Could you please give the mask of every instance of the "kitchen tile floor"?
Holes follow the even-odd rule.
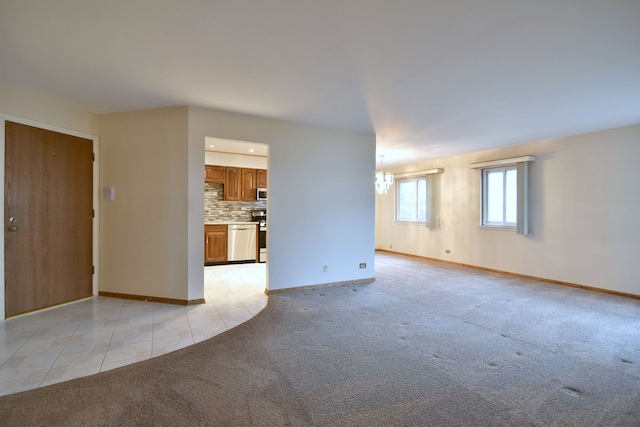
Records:
[[[51,309],[22,316],[0,322],[0,396],[48,385],[112,369],[164,354],[213,337],[250,319],[266,306],[268,298],[265,294],[266,264],[242,264],[205,267],[205,304],[185,306],[101,297],[95,297]]]

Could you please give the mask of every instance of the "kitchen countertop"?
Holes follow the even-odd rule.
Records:
[[[208,221],[210,222],[205,222],[204,225],[234,225],[232,224],[241,225],[255,225],[259,224],[256,222],[236,221]]]

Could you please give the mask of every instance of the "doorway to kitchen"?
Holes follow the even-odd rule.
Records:
[[[268,145],[254,142],[233,140],[213,137],[205,137],[204,220],[204,238],[205,252],[204,256],[205,282],[204,290],[206,295],[215,290],[225,289],[229,294],[229,298],[225,299],[226,307],[217,307],[218,311],[225,312],[240,307],[246,308],[252,317],[266,305],[267,268],[268,256],[267,252],[268,182]]]

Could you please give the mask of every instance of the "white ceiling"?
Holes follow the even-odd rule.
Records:
[[[461,152],[640,123],[640,0],[268,0],[33,0],[0,0],[0,84],[40,92],[97,113],[182,105],[208,107],[373,134],[377,135],[378,151],[385,154],[385,164],[445,156]]]

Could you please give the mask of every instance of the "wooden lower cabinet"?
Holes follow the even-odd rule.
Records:
[[[205,257],[204,261],[205,265],[211,264],[226,263],[227,261],[227,225],[205,225],[204,241],[205,243]]]

